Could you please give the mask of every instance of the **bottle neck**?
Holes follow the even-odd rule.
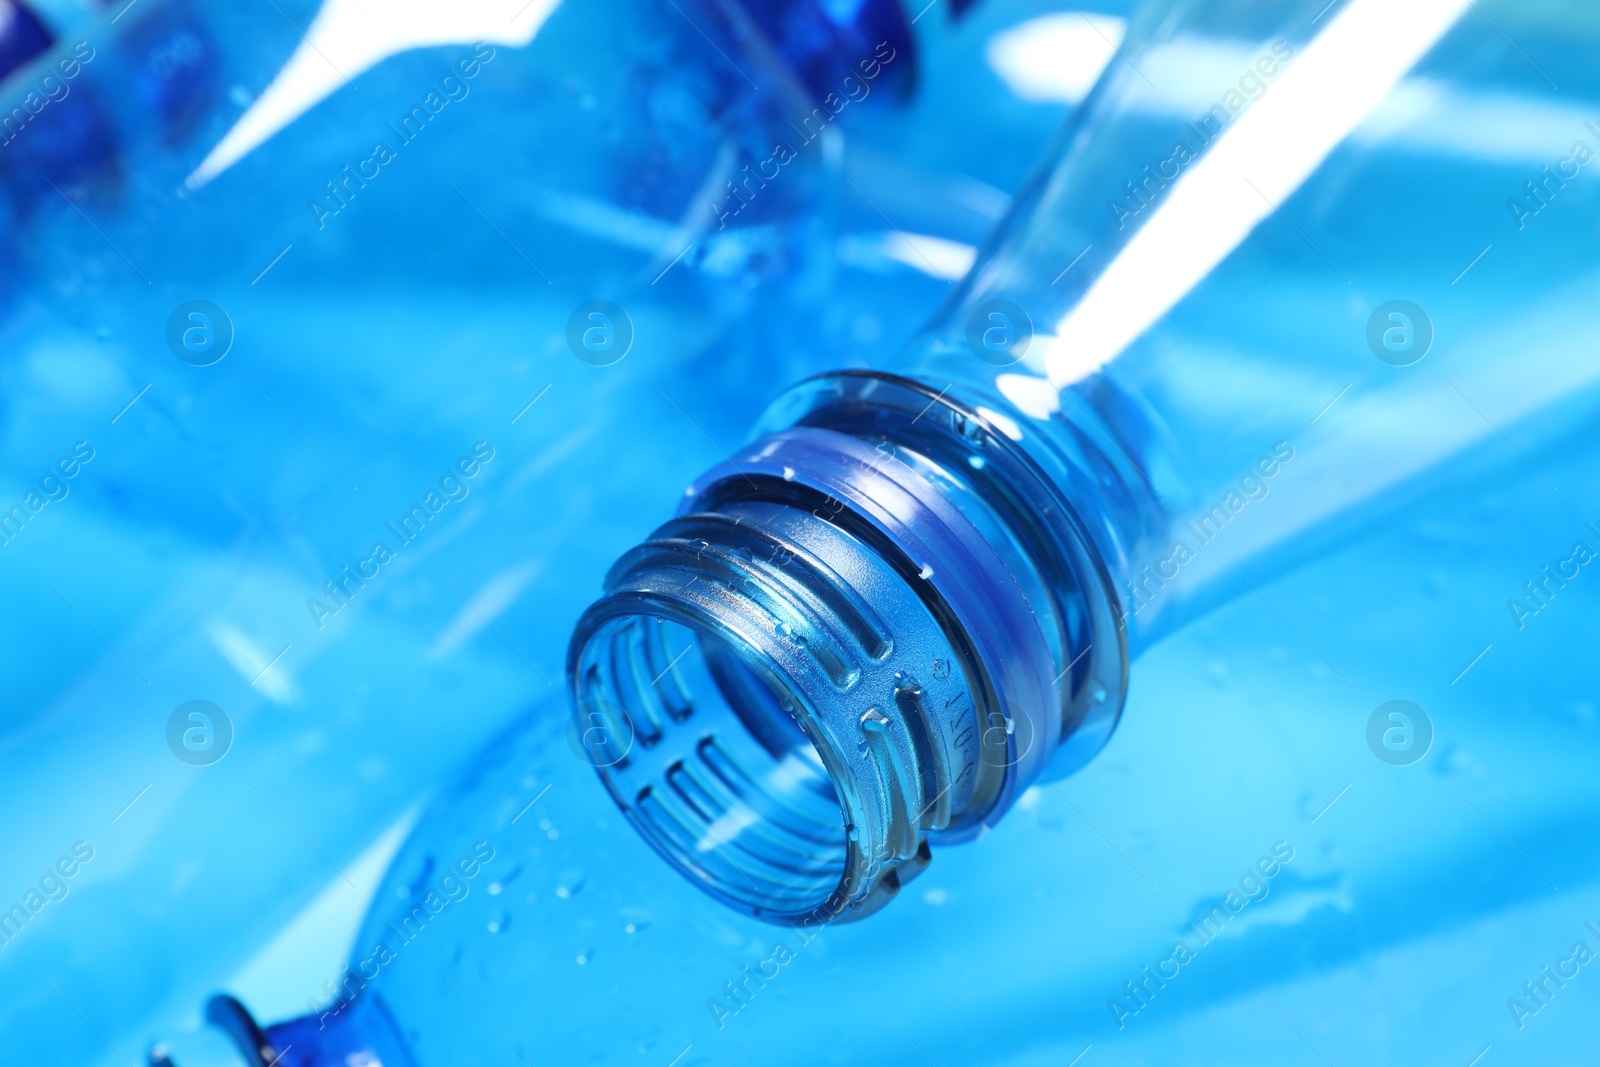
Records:
[[[397,1025],[379,996],[370,993],[337,1003],[333,1008],[262,1028],[239,1000],[227,995],[212,996],[204,1011],[206,1030],[151,1048],[148,1067],[347,1067],[352,1064],[382,1064],[386,1067],[416,1067]]]
[[[1447,416],[1428,424],[1420,413],[1461,404],[1461,395],[1525,397],[1519,410],[1531,411],[1581,381],[1553,344],[1524,344],[1539,373],[1522,363],[1513,378],[1499,352],[1456,350],[1448,379],[1439,360],[1401,372],[1426,354],[1436,320],[1495,327],[1511,311],[1465,293],[1427,258],[1440,245],[1439,214],[1415,212],[1389,199],[1395,156],[1411,150],[1403,135],[1386,131],[1408,99],[1447,75],[1468,84],[1495,84],[1486,50],[1494,30],[1476,24],[1462,0],[1403,5],[1364,0],[1327,10],[1316,0],[1219,5],[1171,0],[1143,5],[1116,60],[1065,128],[959,290],[893,368],[1004,413],[1022,427],[1029,453],[1073,480],[1069,493],[1116,584],[1133,654],[1225,601],[1305,559],[1382,511],[1402,481],[1454,454],[1474,438]],[[1389,319],[1363,321],[1393,303],[1408,305],[1421,341],[1404,364],[1372,351]]]
[[[978,837],[1035,781],[1087,760],[1108,738],[1121,705],[1127,654],[1107,571],[1056,480],[1018,445],[1011,420],[906,378],[847,372],[804,383],[778,404],[768,432],[690,488],[681,515],[619,561],[574,636],[568,661],[580,733],[612,796],[657,850],[716,897],[759,918],[795,925],[858,918],[880,907],[930,862],[929,847]]]

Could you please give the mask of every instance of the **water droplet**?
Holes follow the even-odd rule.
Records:
[[[782,474],[785,481],[793,481],[796,475],[796,472],[792,467],[784,466]]]
[[[410,888],[405,885],[397,885],[395,891],[398,898],[405,899],[410,896]]]
[[[860,723],[864,732],[880,732],[888,725],[889,719],[877,708],[870,708],[860,717]]]
[[[509,913],[498,909],[491,913],[486,925],[488,932],[495,934],[501,933],[509,926],[510,920]]]
[[[633,923],[627,923],[624,927],[624,931],[629,934],[637,933],[637,926]]]
[[[1091,697],[1094,703],[1099,704],[1104,702],[1107,698],[1107,692],[1103,686],[1097,684],[1091,692]]]
[[[497,881],[490,884],[487,888],[487,892],[492,896],[497,896],[503,891],[503,887],[501,883]]]
[[[778,622],[775,626],[775,633],[780,636],[785,637],[790,637],[794,632],[792,627],[787,622]]]
[[[932,579],[931,578],[934,574],[934,569],[929,564],[923,564],[918,576],[924,580]]]
[[[581,966],[587,964],[591,958],[592,950],[586,950],[579,953],[576,957],[576,963]]]
[[[854,823],[846,825],[846,833],[848,840],[853,842],[859,840],[860,832],[858,827]]]

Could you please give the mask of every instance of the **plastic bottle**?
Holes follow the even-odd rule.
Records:
[[[576,715],[609,791],[644,837],[684,875],[731,907],[787,924],[869,915],[930,862],[930,847],[970,841],[995,825],[1029,785],[1066,776],[1100,751],[1119,719],[1132,659],[1176,626],[1325,547],[1473,450],[1520,464],[1500,431],[1538,415],[1541,432],[1570,424],[1557,402],[1594,384],[1596,364],[1573,354],[1594,332],[1593,183],[1578,179],[1600,136],[1554,89],[1596,95],[1581,19],[1557,71],[1509,58],[1495,29],[1461,0],[1401,5],[1359,0],[1319,14],[1322,4],[1155,4],[947,307],[889,372],[831,374],[798,384],[771,407],[755,440],[687,489],[679,516],[617,562],[574,636],[568,661]],[[1448,184],[1425,177],[1448,159]]]
[[[43,248],[68,249],[88,262],[78,271],[13,298],[116,297],[129,327],[148,302],[165,304],[169,287],[198,287],[244,301],[277,252],[294,244],[313,261],[305,269],[338,272],[350,247],[360,246],[380,278],[425,238],[438,242],[462,227],[453,211],[396,228],[375,208],[351,210],[364,200],[384,201],[424,131],[485,177],[520,174],[526,183],[476,182],[457,171],[455,189],[432,177],[474,217],[509,233],[534,281],[591,295],[651,281],[674,260],[718,281],[792,267],[808,231],[774,226],[816,196],[813,179],[764,182],[745,173],[771,155],[771,142],[815,85],[860,85],[859,62],[871,62],[877,89],[905,83],[911,74],[903,17],[884,5],[867,5],[836,17],[802,4],[774,10],[789,22],[768,27],[738,6],[639,15],[626,5],[577,9],[535,2],[508,19],[494,4],[421,5],[394,19],[358,0],[229,13],[168,0],[80,28],[55,50],[73,62],[71,77],[54,76],[60,98],[8,133],[4,166],[7,207],[28,239],[12,251],[18,269],[45,264]],[[582,37],[605,24],[618,76],[599,77],[578,58]],[[506,138],[464,152],[477,125],[457,113],[469,108],[502,111]],[[520,89],[515,109],[502,93],[472,93],[482,74]],[[496,47],[527,45],[537,42],[496,77]],[[39,90],[25,76],[9,87],[8,112]],[[814,151],[786,170],[818,172]],[[380,99],[351,91],[366,76]],[[711,207],[727,198],[721,220]]]
[[[343,865],[415,806],[430,784],[559,675],[556,653],[582,600],[561,581],[642,498],[619,480],[624,449],[634,472],[685,462],[671,449],[632,447],[645,420],[617,398],[642,399],[659,425],[694,434],[664,394],[719,431],[686,397],[696,361],[716,360],[721,384],[771,372],[743,358],[758,336],[745,320],[785,323],[773,296],[824,273],[834,245],[836,162],[820,136],[720,230],[711,204],[805,114],[791,92],[837,57],[841,85],[885,38],[852,42],[879,18],[904,26],[893,7],[785,8],[794,40],[757,33],[740,7],[462,4],[355,5],[380,25],[315,28],[351,4],[238,7],[140,0],[78,27],[6,80],[0,118],[19,105],[31,116],[0,149],[1,244],[0,352],[7,473],[1,582],[18,608],[4,627],[17,712],[0,725],[7,767],[9,906],[72,841],[97,848],[66,901],[5,932],[0,1025],[8,1047],[79,1063],[105,1050],[47,978],[117,1041],[219,984],[330,877],[319,848]],[[339,85],[207,180],[188,180],[305,52],[309,36],[357,86]],[[235,731],[210,765],[185,763],[165,732],[174,709],[200,698],[222,707]],[[596,297],[624,306],[636,329],[629,358],[568,344],[569,316]],[[891,102],[910,73],[910,48],[877,69],[867,109]],[[385,525],[450,498],[417,543],[403,547]],[[359,71],[333,48],[334,41],[385,42],[392,52]],[[31,798],[65,772],[81,784],[72,804],[38,807]],[[353,178],[381,138],[397,153],[364,188]],[[194,299],[224,308],[234,336],[188,317]],[[117,943],[119,967],[64,946]],[[373,544],[381,538],[400,556],[373,580]],[[444,29],[406,21],[444,12]],[[587,44],[606,38],[603,65]]]
[[[1163,7],[1069,130],[1021,207],[903,369],[913,375],[835,375],[800,386],[767,422],[837,446],[841,426],[862,445],[829,497],[807,488],[821,450],[767,437],[694,489],[679,521],[612,572],[611,595],[573,642],[580,700],[563,749],[559,727],[539,712],[490,746],[412,837],[377,896],[348,967],[314,994],[312,1014],[258,1032],[284,1063],[696,1061],[717,1053],[814,1063],[830,1033],[838,1063],[881,1052],[910,1057],[901,1032],[849,1033],[848,1003],[866,1017],[893,989],[903,1011],[970,1038],[951,1061],[994,1062],[1081,1013],[1018,969],[1010,949],[1040,943],[1035,961],[1073,954],[1094,922],[1068,884],[1054,906],[1068,930],[1021,928],[1003,893],[1026,890],[1002,875],[960,916],[933,929],[901,910],[814,941],[822,924],[860,916],[834,887],[851,855],[884,838],[884,824],[832,825],[823,813],[900,796],[880,864],[856,867],[869,906],[928,856],[911,812],[925,757],[895,741],[944,684],[979,661],[999,674],[997,701],[1039,644],[1054,652],[1059,703],[990,721],[993,775],[1041,780],[1093,755],[1120,706],[1125,659],[1240,586],[1289,565],[1436,480],[1440,463],[1486,472],[1523,461],[1472,407],[1480,391],[1506,421],[1538,411],[1540,439],[1568,431],[1592,409],[1587,371],[1562,353],[1594,315],[1524,272],[1534,257],[1579,288],[1594,281],[1581,236],[1559,225],[1538,232],[1496,181],[1524,167],[1515,128],[1428,124],[1368,105],[1353,133],[1249,229],[1192,294],[1181,294],[1098,373],[1054,384],[1045,329],[1020,353],[1017,310],[982,305],[1009,298],[1037,325],[1087,305],[1140,232],[1152,232],[1162,199],[1127,200],[1135,147],[1159,148],[1152,170],[1183,140],[1215,157],[1258,127],[1240,125],[1267,100],[1307,90],[1285,76],[1299,63],[1351,90],[1374,89],[1332,55],[1355,39],[1371,77],[1374,41],[1391,42],[1395,94],[1436,93],[1433,120],[1460,120],[1478,91],[1517,101],[1523,122],[1550,116],[1532,72],[1509,72],[1492,29],[1439,9],[1432,25],[1394,25],[1379,5],[1355,3],[1313,22],[1316,9],[1257,8],[1253,39]],[[802,714],[804,740],[739,668],[771,677],[773,661],[805,680],[798,636],[830,679],[851,679],[821,635],[847,649],[872,637],[863,617],[890,630],[879,650],[933,661],[923,674],[881,688],[840,773],[828,730]],[[729,639],[661,646],[647,621],[636,646],[611,646],[613,675],[671,702],[664,714],[585,686],[608,612],[681,617],[754,602],[804,604],[729,652]],[[1145,74],[1174,94],[1182,71],[1218,70],[1230,71],[1219,86],[1200,76],[1180,101],[1260,97],[1217,123],[1237,139],[1202,145],[1168,98],[1133,87]],[[1390,202],[1393,167],[1427,168],[1450,158],[1465,172],[1447,205],[1411,216]],[[701,816],[714,829],[671,837],[635,809],[630,778],[643,764],[669,775],[665,805]],[[584,762],[598,764],[645,840],[690,878],[664,879],[637,835],[606,819],[583,791]],[[951,974],[1001,989],[978,1007],[1021,1003],[1012,1043],[968,1022]],[[996,637],[953,609],[934,611],[922,582],[987,622],[1020,624],[1012,587],[1024,586],[1032,635],[983,660]],[[904,554],[878,525],[930,511],[947,531],[970,522],[982,534],[935,541],[926,524],[894,526],[927,550]],[[736,504],[737,523],[701,513],[719,482],[734,496],[747,474],[777,501]],[[1422,273],[1475,223],[1492,251],[1436,278]],[[1010,574],[990,585],[950,586],[983,573],[939,553],[988,549]],[[1400,284],[1450,330],[1429,344],[1417,312],[1380,306]],[[651,559],[677,560],[675,591],[663,578],[628,601],[626,581]],[[1052,844],[1029,826],[978,863],[1017,861]],[[820,954],[856,986],[789,976],[796,955]],[[1558,78],[1582,86],[1585,42],[1576,34]],[[1281,300],[1299,315],[1239,317],[1244,300]],[[224,1000],[211,1017],[256,1040],[241,1008]],[[1493,363],[1515,337],[1535,373]],[[1160,565],[1180,538],[1190,547],[1176,574]],[[1575,217],[1593,218],[1592,197],[1571,189]],[[778,860],[788,860],[785,884],[756,880]],[[1099,239],[1113,249],[1098,266],[1083,246]],[[1345,211],[1378,213],[1353,234]],[[813,580],[824,550],[835,580]],[[1326,512],[1356,499],[1366,514]],[[732,908],[694,901],[703,888]],[[1293,955],[1280,938],[1262,950]]]

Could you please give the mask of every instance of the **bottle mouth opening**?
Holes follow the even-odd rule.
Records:
[[[749,665],[762,657],[736,634],[716,628],[667,601],[617,604],[589,630],[574,663],[576,751],[597,768],[616,802],[657,851],[713,895],[752,915],[775,921],[794,921],[826,905],[844,883],[852,846],[845,814],[823,752],[811,737],[799,703],[782,680]]]
[[[951,647],[946,633],[905,572],[841,522],[840,512],[806,496],[785,502],[752,495],[674,519],[620,559],[606,579],[606,594],[581,618],[569,652],[574,751],[596,768],[613,798],[659,853],[713,896],[767,922],[795,924],[857,919],[877,909],[929,862],[925,835],[972,831],[974,814],[988,809],[1008,772],[1003,756],[1011,734],[991,723],[971,681],[976,669]]]

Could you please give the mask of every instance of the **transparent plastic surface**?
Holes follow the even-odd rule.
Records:
[[[1578,58],[1592,44],[1593,24],[1577,6],[1555,7],[1533,22],[1569,36],[1570,48],[1529,62],[1468,4],[1432,3],[1391,11],[1380,5],[1347,5],[1312,24],[1318,5],[1154,5],[1129,64],[1115,64],[946,311],[896,369],[1006,414],[1024,434],[1023,447],[1049,449],[1102,476],[1073,484],[1074,503],[1117,584],[1134,652],[1242,588],[1241,569],[1260,577],[1309,557],[1356,523],[1370,522],[1410,479],[1593,384],[1600,367],[1576,346],[1593,328],[1595,188],[1580,171],[1597,138],[1580,103],[1600,97],[1593,70]],[[993,327],[991,300],[1019,306],[1033,325],[1031,341],[973,353],[972,323]],[[1171,96],[1202,104],[1180,118]],[[1448,182],[1422,177],[1448,167]]]
[[[1129,659],[1181,623],[1327,549],[1462,463],[1526,463],[1501,427],[1537,422],[1537,433],[1561,433],[1588,417],[1598,363],[1580,354],[1595,327],[1594,184],[1581,172],[1600,140],[1568,98],[1600,98],[1586,54],[1596,28],[1576,6],[1528,19],[1554,34],[1542,66],[1508,48],[1493,19],[1462,1],[1414,4],[1155,4],[1142,9],[1127,43],[941,315],[887,374],[846,373],[803,383],[776,404],[759,438],[691,486],[678,519],[619,561],[573,639],[568,666],[578,722],[600,716],[633,728],[648,756],[596,759],[613,797],[664,857],[727,902],[778,922],[869,915],[929,865],[928,846],[969,840],[993,826],[1029,786],[1081,768],[1108,740],[1124,701]],[[649,630],[661,618],[692,628],[715,656],[741,659],[779,697],[747,706],[746,718],[794,719],[829,768],[851,848],[838,885],[795,908],[675,840],[729,842],[773,832],[757,792],[733,788],[676,808],[707,775],[706,746],[731,746],[721,719],[697,720],[693,700],[741,702],[727,685],[690,695]],[[1448,161],[1449,183],[1424,179]]]
[[[264,1029],[276,1053],[350,1064],[382,1051],[384,1063],[705,1062],[974,1064],[1557,1062],[1586,1054],[1596,998],[1584,979],[1545,977],[1574,963],[1600,914],[1594,849],[1595,661],[1589,650],[1600,587],[1571,580],[1521,629],[1508,615],[1505,597],[1585,529],[1597,483],[1591,391],[1578,390],[1453,454],[1449,463],[1374,497],[1388,521],[1279,573],[1272,557],[1244,570],[1259,587],[1142,649],[1123,722],[1106,752],[1068,781],[1032,785],[979,842],[943,851],[898,900],[865,923],[772,926],[670,873],[592,779],[623,717],[561,721],[567,709],[545,704],[494,742],[415,830],[380,890],[345,970],[318,977],[309,1016]],[[991,415],[948,416],[938,381],[860,375],[822,380],[775,410],[769,429],[817,420],[873,427],[868,471],[903,478],[890,459],[959,499],[981,470],[1002,466],[1001,488],[1022,476]],[[767,755],[807,751],[715,643],[701,672],[680,628],[665,630],[658,653],[679,675],[662,697],[706,692],[693,714],[732,715]],[[1523,94],[1543,96],[1517,47],[1552,74],[1591,22],[1483,3],[1483,12],[1518,44],[1461,24]],[[1437,733],[1412,766],[1395,766],[1366,737],[1373,708],[1401,696],[1429,708]],[[1346,358],[1361,381],[1309,425],[1323,427],[1365,388],[1389,384],[1358,317]],[[1049,544],[1094,547],[1100,528],[1048,543],[974,510],[967,514],[1010,560]],[[1253,284],[1216,311],[1266,330],[1306,312],[1299,299],[1257,303]],[[1092,458],[1108,448],[1092,426],[1069,436],[1058,418],[1011,413],[1001,393],[991,406],[1030,441],[1093,436]],[[1276,502],[1301,456],[1299,440],[1265,497],[1232,516],[1225,535]],[[1218,403],[1251,381],[1213,372],[1189,391]],[[1291,231],[1273,241],[1267,280],[1304,255]],[[1091,633],[1093,618],[1062,595],[1057,633]],[[1166,522],[1148,493],[1127,507],[1135,531]],[[885,573],[881,539],[853,557],[865,575]],[[1040,612],[1051,603],[1021,569],[1018,582]],[[1503,251],[1499,241],[1457,284],[1459,288]],[[1100,484],[1128,484],[1102,455]],[[1291,199],[1278,223],[1307,226]],[[1093,381],[1061,394],[1087,405]],[[896,702],[879,701],[886,723],[904,714]],[[1032,515],[997,494],[993,510]],[[1449,353],[1442,341],[1413,371]],[[873,537],[859,522],[835,536]],[[775,505],[742,500],[743,515]],[[877,448],[893,432],[893,458]]]
[[[586,596],[564,576],[597,570],[714,450],[699,434],[742,431],[750,415],[716,391],[750,392],[776,367],[809,368],[807,330],[830,328],[803,308],[831,292],[839,226],[837,130],[816,138],[721,229],[711,203],[792,118],[798,64],[835,25],[830,50],[891,8],[811,14],[807,41],[777,42],[751,31],[738,10],[649,9],[599,4],[489,11],[491,26],[460,24],[484,5],[406,5],[402,15],[445,14],[426,33],[395,45],[398,16],[354,36],[392,47],[299,112],[205,180],[189,180],[297,62],[340,55],[317,25],[336,4],[217,5],[137,0],[77,25],[3,82],[8,142],[0,147],[0,438],[4,475],[0,581],[14,610],[0,627],[12,698],[0,720],[9,910],[0,946],[0,1042],[7,1055],[77,1063],[142,1045],[196,1009],[333,881],[362,908],[353,863],[387,830],[408,825],[438,778],[559,678],[559,648]],[[568,331],[575,309],[597,298],[620,306],[634,328],[631,348],[592,352]],[[913,56],[900,50],[854,109],[894,108]],[[600,27],[610,43],[604,71],[577,45]],[[70,880],[37,884],[62,855],[77,864]],[[779,324],[784,342],[756,344],[752,323]],[[662,486],[653,505],[636,478]]]

